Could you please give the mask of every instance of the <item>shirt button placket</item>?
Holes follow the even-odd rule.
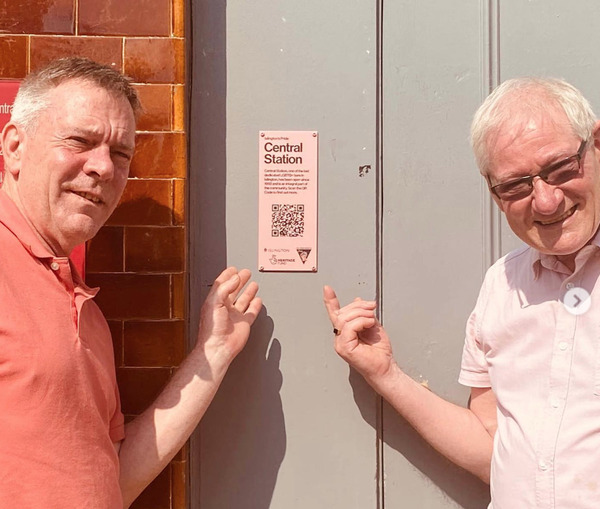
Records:
[[[538,443],[536,448],[537,462],[536,483],[536,509],[554,509],[554,502],[555,476],[553,460],[560,431],[560,425],[565,407],[566,396],[569,382],[572,350],[577,317],[568,313],[559,300],[557,312],[560,317],[556,324],[555,335],[551,359],[549,378],[549,390],[544,411],[544,417],[539,429]],[[570,289],[578,285],[569,281],[564,283],[563,288]]]

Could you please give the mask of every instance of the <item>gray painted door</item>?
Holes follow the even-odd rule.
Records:
[[[401,0],[384,2],[383,29],[384,96],[383,225],[383,321],[393,340],[396,358],[409,374],[445,398],[464,405],[469,395],[457,382],[466,319],[475,302],[483,274],[491,262],[520,244],[498,213],[477,170],[468,145],[468,132],[472,114],[491,89],[503,80],[520,75],[545,75],[562,77],[578,86],[593,104],[600,104],[600,71],[595,53],[600,36],[596,30],[600,5],[592,0],[579,2],[502,0],[461,2]],[[388,406],[384,406],[383,423],[385,494],[386,507],[429,508],[463,507],[472,509],[486,507],[487,488],[433,453]]]
[[[466,405],[468,391],[457,384],[465,321],[475,301],[485,269],[499,256],[519,245],[492,204],[467,145],[470,117],[491,88],[505,78],[526,74],[563,76],[579,87],[596,105],[600,104],[600,70],[594,54],[600,34],[596,29],[600,5],[594,0],[578,1],[466,0],[292,1],[193,0],[190,165],[190,270],[191,338],[195,331],[198,307],[217,273],[228,264],[254,269],[266,305],[245,350],[236,360],[192,442],[191,507],[204,509],[407,508],[411,509],[484,508],[489,498],[488,488],[438,456],[336,356],[332,349],[330,327],[321,303],[321,286],[330,283],[345,302],[358,295],[379,300],[381,317],[392,338],[396,357],[410,375],[457,404]],[[319,132],[319,273],[257,273],[258,132],[262,130],[314,130]]]
[[[479,2],[398,1],[385,3],[383,60],[384,64],[383,259],[383,322],[390,335],[398,362],[412,377],[425,383],[436,393],[460,405],[466,405],[468,391],[457,384],[465,321],[474,303],[486,264],[485,209],[490,205],[468,145],[469,120],[482,99],[482,19]],[[468,507],[473,509],[487,507],[488,488],[437,455],[385,404],[383,418],[385,498],[390,507],[423,508]]]
[[[192,306],[196,307],[212,278],[227,264],[251,268],[260,285],[266,311],[258,319],[248,344],[230,370],[192,445],[196,460],[192,473],[194,505],[203,509],[330,508],[363,509],[377,506],[377,397],[362,380],[349,377],[349,369],[333,352],[331,328],[322,304],[322,284],[331,283],[346,298],[359,294],[375,297],[376,245],[375,185],[376,117],[376,3],[343,0],[224,1],[194,2],[194,30],[191,159],[192,266]],[[257,269],[258,138],[260,130],[313,130],[319,132],[319,273],[259,273]],[[357,171],[360,165],[372,165],[368,173]]]

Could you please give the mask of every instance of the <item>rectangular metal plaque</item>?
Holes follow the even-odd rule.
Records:
[[[317,249],[318,133],[313,131],[260,131],[259,136],[259,160],[258,263],[260,271],[317,271]]]

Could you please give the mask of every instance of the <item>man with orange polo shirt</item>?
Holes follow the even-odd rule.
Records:
[[[468,321],[459,382],[472,389],[468,409],[447,402],[408,377],[394,360],[389,338],[375,316],[375,302],[359,299],[341,308],[332,288],[324,288],[324,302],[334,328],[336,351],[434,447],[457,464],[491,484],[492,509],[596,509],[600,503],[598,476],[600,441],[600,187],[600,125],[581,92],[562,80],[524,78],[506,81],[490,95],[476,113],[472,126],[472,142],[478,165],[492,195],[514,233],[528,245],[501,258],[487,272],[475,307]]]
[[[119,72],[86,59],[72,58],[55,61],[25,78],[15,101],[12,117],[2,133],[6,177],[0,193],[0,242],[3,252],[0,274],[0,386],[0,508],[81,508],[113,509],[129,505],[181,448],[209,405],[232,360],[244,346],[261,304],[254,281],[248,284],[250,271],[228,268],[219,275],[203,306],[197,345],[157,399],[142,415],[125,425],[120,406],[109,328],[93,298],[98,290],[87,287],[67,257],[75,246],[93,237],[115,209],[125,186],[135,145],[135,125],[140,106],[135,90]]]

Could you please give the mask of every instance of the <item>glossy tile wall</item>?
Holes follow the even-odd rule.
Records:
[[[128,419],[141,412],[160,390],[185,355],[186,342],[185,311],[186,250],[185,194],[186,184],[185,80],[184,0],[13,0],[0,3],[0,79],[21,79],[31,70],[55,58],[72,55],[85,56],[115,67],[133,78],[145,109],[138,123],[137,148],[126,190],[119,206],[107,224],[87,246],[87,283],[101,288],[97,301],[106,315],[113,335],[117,368],[123,407]],[[179,509],[186,508],[187,446],[132,506],[137,509]]]

